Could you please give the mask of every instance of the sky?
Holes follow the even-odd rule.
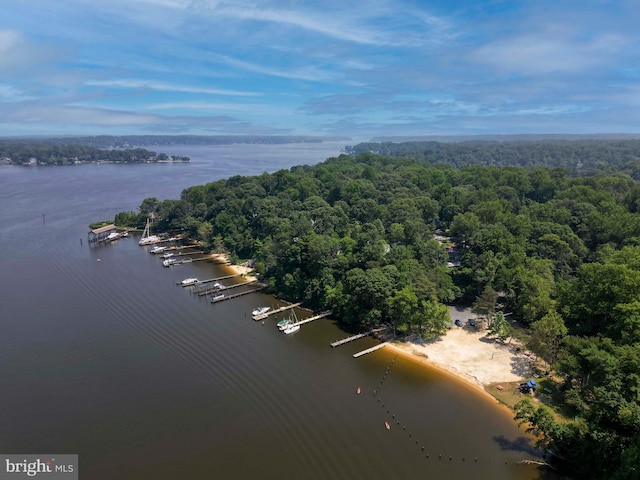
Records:
[[[636,0],[322,0],[268,0],[252,2],[241,0],[0,0],[0,135],[113,135],[138,134],[251,135],[304,135],[343,136],[365,140],[378,136],[520,134],[527,133],[639,133],[640,123],[640,3]]]

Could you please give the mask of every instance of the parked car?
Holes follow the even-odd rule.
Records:
[[[460,319],[456,319],[454,323],[455,323],[456,326],[461,327],[463,326],[462,321]]]

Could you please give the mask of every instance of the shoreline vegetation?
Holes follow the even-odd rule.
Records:
[[[577,475],[611,479],[632,478],[640,457],[640,185],[640,140],[600,141],[500,143],[496,142],[443,145],[430,142],[399,144],[364,144],[314,166],[297,166],[252,177],[235,176],[183,189],[179,199],[144,198],[138,212],[119,212],[114,219],[117,225],[139,227],[152,217],[156,231],[178,232],[200,243],[205,251],[226,252],[232,264],[248,258],[257,276],[277,298],[304,302],[308,309],[331,312],[345,330],[365,332],[384,326],[397,337],[412,341],[393,345],[484,389],[515,412],[514,419],[536,438],[536,447],[553,456],[553,465]],[[474,318],[464,318],[463,311],[449,309],[446,305],[470,305]]]

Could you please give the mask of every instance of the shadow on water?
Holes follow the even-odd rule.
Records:
[[[516,451],[524,453],[541,458],[541,454],[535,447],[531,438],[522,437],[517,437],[515,440],[509,439],[503,436],[494,436],[493,439],[499,446],[503,451]]]

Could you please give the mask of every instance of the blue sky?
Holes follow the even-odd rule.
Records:
[[[640,129],[640,3],[636,0],[530,0],[526,1],[398,0],[248,1],[185,0],[0,0],[0,135],[117,134],[229,134],[335,135],[364,139],[384,135],[502,134],[514,133],[638,133]]]

